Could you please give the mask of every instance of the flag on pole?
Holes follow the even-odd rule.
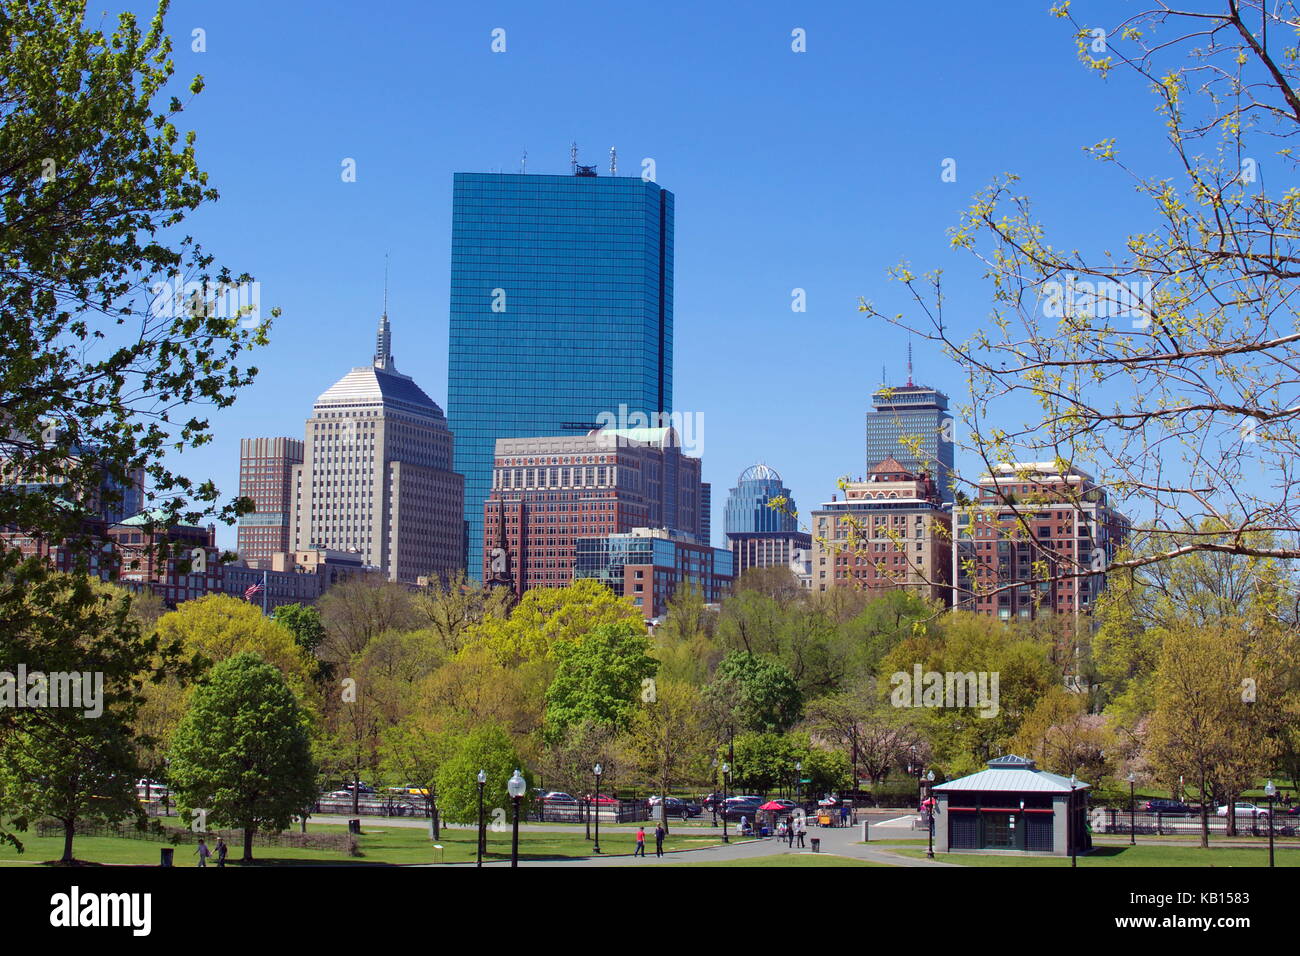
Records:
[[[254,597],[264,591],[264,586],[260,583],[255,583],[247,588],[244,593],[244,596],[246,600],[251,602]]]

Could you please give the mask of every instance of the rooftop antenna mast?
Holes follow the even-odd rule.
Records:
[[[521,174],[526,172],[527,151],[525,147],[522,153],[521,160]]]
[[[909,387],[913,385],[913,373],[912,350],[912,344],[909,336],[908,351],[908,379],[907,383]]]
[[[571,174],[576,174],[578,151],[578,146],[576,141],[571,143],[570,159],[571,165]]]
[[[611,145],[610,152],[610,170],[611,176],[617,176],[617,169],[616,148]]]

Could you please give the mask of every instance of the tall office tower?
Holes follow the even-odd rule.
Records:
[[[955,607],[1005,620],[1053,614],[1077,617],[1089,614],[1106,583],[1105,571],[1043,583],[1027,583],[1038,578],[1109,566],[1132,529],[1129,519],[1109,505],[1106,493],[1087,472],[1071,467],[1062,470],[1053,462],[1002,463],[980,479],[973,506],[956,510],[952,577]]]
[[[597,425],[661,425],[672,404],[674,195],[638,177],[598,177],[591,167],[578,166],[574,176],[460,173],[454,177],[453,200],[448,415],[456,441],[455,470],[464,476],[469,573],[481,575],[484,503],[491,491],[495,442],[500,439],[584,434]]]
[[[953,419],[948,412],[948,397],[936,389],[912,383],[910,347],[907,384],[902,386],[883,386],[873,394],[874,410],[866,413],[866,468],[868,472],[883,461],[893,459],[910,472],[928,474],[934,481],[944,503],[953,503],[954,430]]]
[[[306,426],[303,465],[295,467],[294,550],[319,548],[362,554],[366,565],[382,569],[390,580],[415,583],[420,579],[457,573],[463,569],[463,480],[452,470],[453,438],[440,407],[408,376],[397,372],[390,348],[390,329],[386,312],[380,322],[373,365],[354,368],[319,397]]]
[[[781,476],[773,469],[762,463],[747,468],[740,476],[735,487],[730,490],[725,509],[725,530],[727,534],[740,533],[797,531],[797,521],[792,493],[783,483]],[[770,503],[779,498],[783,498],[787,501],[783,507],[773,508]]]
[[[907,471],[896,459],[888,458],[875,466],[865,480],[845,484],[845,500],[834,498],[812,513],[813,540],[811,586],[821,592],[836,586],[850,586],[868,591],[874,597],[886,590],[905,589],[929,599],[949,603],[951,596],[952,528],[950,512],[944,507],[932,477]]]
[[[740,476],[735,487],[730,490],[725,509],[725,523],[727,544],[732,553],[735,573],[738,577],[749,568],[762,567],[789,566],[797,552],[811,548],[811,536],[797,529],[796,506],[790,489],[784,486],[781,476],[772,468],[760,463],[747,468]]]
[[[241,438],[240,495],[254,501],[254,512],[240,516],[238,528],[238,550],[241,558],[253,567],[260,567],[274,555],[291,551],[294,545],[291,535],[294,498],[293,469],[303,463],[304,443],[300,438]]]
[[[563,587],[573,582],[577,539],[630,533],[635,528],[666,529],[678,540],[699,542],[702,528],[700,502],[700,459],[682,455],[675,430],[665,429],[595,430],[586,435],[498,439],[492,487],[482,515],[484,565],[480,570],[487,579],[509,584],[519,593],[535,587]]]

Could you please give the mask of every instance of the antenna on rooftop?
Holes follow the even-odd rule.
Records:
[[[616,148],[612,146],[610,148],[610,170],[611,176],[617,176],[617,169]]]
[[[913,385],[913,373],[912,350],[912,344],[909,336],[908,349],[908,379],[907,384],[909,387]]]
[[[578,146],[575,140],[571,145],[570,156],[571,170],[571,174],[576,174],[577,168]]]
[[[521,174],[526,172],[527,151],[525,147],[522,153],[520,165]]]

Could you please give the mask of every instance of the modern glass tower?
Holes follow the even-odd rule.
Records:
[[[454,176],[453,197],[448,416],[455,438],[455,470],[465,477],[467,572],[474,579],[481,578],[484,502],[490,493],[496,439],[581,434],[601,424],[622,424],[672,412],[673,194],[637,177],[598,177],[590,167],[577,167],[576,175],[458,173]]]
[[[948,397],[937,389],[914,384],[909,377],[908,384],[901,386],[883,386],[873,394],[874,410],[866,413],[866,468],[867,472],[892,457],[910,473],[925,471],[935,482],[942,502],[953,503],[952,473],[954,461],[953,420],[948,411]]]
[[[784,486],[781,476],[772,468],[760,463],[747,468],[740,476],[736,486],[730,490],[725,509],[725,534],[772,532],[792,532],[797,530],[796,510],[792,492]],[[787,499],[787,505],[779,510],[769,507],[769,502],[779,497]]]

